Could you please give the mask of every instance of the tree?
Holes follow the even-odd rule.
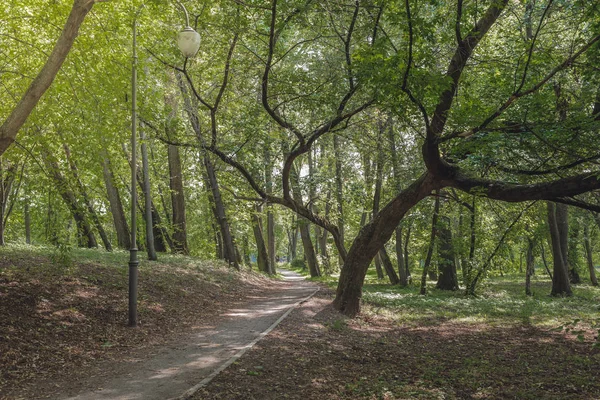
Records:
[[[66,58],[78,34],[79,29],[86,16],[96,2],[106,0],[75,0],[61,34],[54,46],[44,65],[36,77],[29,85],[26,91],[19,102],[15,105],[10,113],[0,127],[0,154],[1,156],[14,141],[20,129],[43,95],[50,86]]]

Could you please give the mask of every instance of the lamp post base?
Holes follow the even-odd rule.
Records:
[[[137,327],[137,297],[138,275],[138,271],[139,261],[137,257],[138,248],[134,248],[130,250],[129,273],[129,327]]]

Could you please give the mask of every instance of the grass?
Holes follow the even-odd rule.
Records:
[[[592,321],[598,317],[600,298],[600,288],[586,284],[574,285],[574,296],[566,298],[558,298],[549,296],[551,289],[551,280],[545,276],[535,276],[532,281],[533,296],[525,296],[523,277],[518,275],[503,276],[505,277],[489,277],[477,298],[465,297],[461,291],[454,292],[438,290],[433,287],[433,282],[429,282],[427,296],[420,295],[418,287],[414,285],[404,288],[368,282],[364,287],[363,299],[372,312],[389,314],[400,323],[425,324],[441,319],[454,321],[479,323],[483,322],[496,325],[513,324],[523,324],[541,326],[556,326],[572,320]]]
[[[549,327],[555,327],[575,319],[588,323],[597,319],[600,311],[600,288],[586,283],[573,286],[573,297],[559,298],[549,296],[551,289],[551,280],[542,270],[532,277],[532,285],[533,296],[525,296],[524,276],[519,274],[506,274],[502,277],[488,277],[484,282],[477,298],[465,297],[462,290],[454,292],[435,289],[435,281],[428,281],[428,293],[425,297],[419,294],[419,278],[422,271],[413,271],[413,283],[404,288],[387,284],[377,279],[375,270],[371,268],[366,275],[363,291],[363,302],[366,312],[390,316],[400,324],[428,325],[437,323],[441,320],[471,323],[484,323],[496,325],[511,324],[522,324]],[[312,281],[322,282],[332,287],[337,286],[337,276],[307,278]],[[308,276],[308,269],[285,267]]]

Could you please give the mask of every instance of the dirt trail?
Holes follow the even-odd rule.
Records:
[[[59,399],[78,400],[106,399],[115,400],[137,399],[152,400],[161,400],[178,398],[207,378],[237,354],[246,350],[256,341],[295,304],[314,293],[317,288],[315,284],[304,281],[300,275],[289,271],[281,271],[287,284],[283,290],[273,293],[272,297],[251,302],[240,308],[231,309],[223,314],[216,325],[205,329],[174,345],[162,349],[151,357],[146,359],[133,361],[126,372],[116,376],[99,378],[91,377],[84,387],[88,388],[81,393],[66,393]]]

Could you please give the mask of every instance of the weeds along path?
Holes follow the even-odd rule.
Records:
[[[287,284],[281,291],[273,292],[272,296],[253,299],[243,307],[231,309],[224,313],[213,326],[207,327],[184,340],[160,350],[149,358],[133,361],[123,370],[119,369],[118,376],[104,377],[100,379],[91,378],[85,385],[88,390],[78,393],[67,393],[58,398],[73,400],[109,399],[113,400],[138,399],[150,400],[183,399],[189,397],[264,336],[291,311],[293,307],[316,292],[317,288],[315,284],[304,281],[300,275],[289,271],[281,271]]]

